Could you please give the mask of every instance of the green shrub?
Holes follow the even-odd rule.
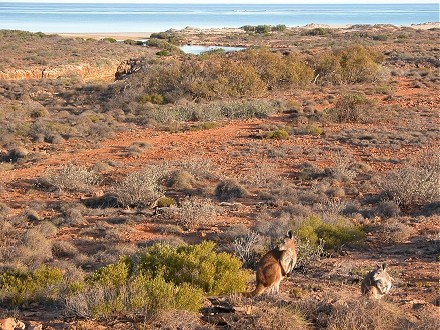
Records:
[[[306,35],[318,36],[321,36],[329,34],[332,31],[328,28],[320,27],[316,28],[314,28],[310,30],[309,29],[306,33]]]
[[[272,26],[271,29],[273,31],[285,31],[287,27],[285,27],[287,26],[283,24],[279,24],[275,26]]]
[[[23,304],[28,304],[34,302],[52,302],[58,299],[58,296],[62,286],[63,278],[63,274],[59,269],[47,266],[41,266],[41,267],[32,272],[7,271],[7,272],[0,273],[0,300],[12,306],[19,306]]]
[[[168,50],[161,50],[157,52],[156,51],[156,55],[160,57],[165,56],[169,56],[173,54]]]
[[[215,244],[212,242],[205,241],[197,245],[185,246],[181,246],[175,249],[169,246],[155,245],[149,248],[141,255],[138,268],[141,274],[147,274],[153,277],[163,274],[164,280],[180,285],[186,283],[203,290],[206,294],[211,295],[244,291],[246,287],[249,276],[247,272],[241,269],[242,265],[241,261],[237,258],[227,253],[216,253],[214,250]]]
[[[105,266],[99,269],[87,278],[84,285],[79,285],[66,296],[65,307],[66,314],[103,320],[111,320],[118,316],[139,313],[151,315],[163,310],[183,309],[191,311],[198,311],[202,305],[204,294],[203,290],[189,283],[176,284],[165,279],[161,272],[154,273],[142,271],[142,273],[134,272],[134,263],[129,257],[122,257],[118,263]],[[163,264],[165,270],[169,265]]]
[[[287,130],[283,129],[277,129],[267,133],[265,137],[269,139],[276,139],[278,140],[287,139],[289,138],[289,134]]]
[[[121,257],[118,263],[105,266],[99,269],[89,276],[86,280],[90,283],[95,283],[100,284],[107,287],[119,287],[125,284],[132,273],[133,269],[133,263],[131,259],[127,257]]]
[[[351,224],[347,221],[341,219],[331,223],[325,223],[317,216],[310,216],[295,227],[295,235],[303,242],[316,246],[322,243],[325,250],[336,250],[346,244],[358,242],[363,239],[365,235],[361,228]]]
[[[199,288],[194,287],[188,283],[182,283],[181,285],[177,285],[171,282],[167,282],[161,275],[153,276],[144,274],[136,277],[130,285],[130,293],[133,295],[130,298],[130,305],[131,309],[141,312],[144,311],[151,314],[161,310],[171,310],[175,309],[193,311],[198,311],[202,304],[204,296],[204,292]]]
[[[380,41],[385,41],[389,38],[385,35],[381,34],[382,35],[376,35],[372,37],[373,40]]]
[[[328,53],[321,55],[317,62],[316,73],[320,75],[320,79],[326,80],[335,83],[354,83],[371,82],[377,80],[379,77],[381,69],[381,64],[385,57],[380,53],[370,48],[360,45],[355,45],[336,50],[332,53]]]
[[[319,238],[324,241],[324,248],[328,250],[335,250],[339,248],[348,243],[357,242],[364,238],[365,234],[359,227],[355,226],[347,225],[344,221],[339,221],[334,224],[323,223],[316,229],[316,233]]]
[[[157,207],[161,208],[162,207],[169,207],[176,204],[176,200],[170,197],[162,196],[157,201]]]
[[[160,104],[164,104],[165,101],[163,96],[159,94],[155,93],[151,94],[146,94],[142,95],[139,99],[139,103],[146,104],[144,103]]]
[[[167,41],[163,39],[154,38],[151,38],[146,42],[146,46],[155,47],[159,48],[162,50],[168,51],[171,54],[179,54],[183,53],[180,49],[180,48]]]

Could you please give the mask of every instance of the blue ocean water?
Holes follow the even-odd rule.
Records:
[[[329,24],[382,24],[407,25],[428,22],[439,21],[439,4],[434,3],[428,4],[249,4],[102,4],[88,4],[26,3],[2,2],[0,6],[0,29],[16,29],[34,32],[57,33],[79,33],[88,32],[92,33],[113,32],[155,32],[164,31],[171,28],[181,29],[187,26],[205,28],[238,27],[245,25],[268,24],[272,25],[283,24],[287,26],[302,26],[310,23]]]

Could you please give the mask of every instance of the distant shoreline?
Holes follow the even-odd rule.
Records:
[[[61,32],[52,34],[57,34],[64,37],[79,38],[91,38],[95,39],[112,38],[119,40],[133,39],[135,40],[148,39],[152,33],[162,32],[164,31],[151,31],[149,32],[110,32],[96,33],[92,32],[88,33],[65,33]],[[335,24],[320,24],[313,23],[301,26],[288,27],[291,28],[304,28],[308,29],[317,28],[342,29],[348,29],[357,24],[343,24],[339,25]],[[238,32],[243,30],[236,28],[192,28],[188,27],[179,31],[185,32],[204,31],[208,31],[211,33],[219,34],[231,32]],[[406,25],[401,25],[395,27],[397,28],[411,28],[425,30],[433,28],[440,28],[440,22],[429,22],[425,23]],[[363,25],[370,25],[368,24],[360,24]]]

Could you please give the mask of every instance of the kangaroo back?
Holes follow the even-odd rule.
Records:
[[[266,289],[270,289],[274,293],[278,293],[281,280],[292,271],[296,263],[297,257],[296,248],[292,231],[289,231],[280,244],[274,249],[265,254],[260,261],[256,273],[256,286],[255,290],[249,293],[250,296],[256,296],[262,294]]]

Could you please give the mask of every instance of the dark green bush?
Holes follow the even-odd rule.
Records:
[[[314,28],[310,30],[309,29],[306,33],[306,35],[318,36],[321,36],[329,34],[332,31],[328,28],[320,27],[316,28]]]
[[[285,31],[287,27],[285,27],[287,26],[283,24],[279,24],[275,26],[272,26],[271,29],[273,31]]]
[[[103,41],[111,43],[116,43],[117,40],[113,38],[107,37],[108,38],[103,38],[102,41]]]
[[[263,34],[268,33],[272,31],[272,29],[270,25],[257,25],[255,28],[255,32],[258,33]]]

